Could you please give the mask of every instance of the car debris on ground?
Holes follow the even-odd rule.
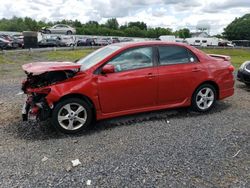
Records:
[[[42,162],[44,162],[48,160],[48,157],[44,156],[42,159]]]
[[[80,159],[76,159],[71,161],[73,167],[75,167],[81,164],[82,163],[78,160]]]

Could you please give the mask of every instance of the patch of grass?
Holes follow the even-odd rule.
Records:
[[[60,51],[40,52],[31,52],[33,53],[27,52],[16,52],[18,53],[12,52],[10,53],[0,54],[0,79],[5,78],[14,78],[22,76],[24,76],[23,70],[22,70],[21,66],[24,64],[32,62],[47,61],[73,61],[77,59],[79,59],[87,55],[95,50],[96,49],[85,49],[81,50]]]
[[[244,62],[248,60],[250,60],[250,49],[202,49],[205,53],[212,54],[217,54],[230,56],[232,58],[231,61],[233,65],[237,68]]]
[[[52,61],[56,61],[54,60],[61,61],[65,61],[65,60],[69,61],[73,61],[81,58],[87,55],[95,50],[96,49],[86,49],[82,50],[78,50],[62,51],[57,51],[45,52],[41,54],[45,56],[47,60]]]

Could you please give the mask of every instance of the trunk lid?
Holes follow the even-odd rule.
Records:
[[[82,65],[71,62],[34,62],[36,63],[32,63],[24,64],[22,67],[25,72],[25,73],[34,75],[38,75],[46,72],[57,71],[69,70],[73,70],[80,69],[81,66]]]

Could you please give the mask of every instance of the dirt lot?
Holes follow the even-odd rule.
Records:
[[[39,123],[22,123],[20,116],[20,110],[25,96],[15,95],[19,92],[21,79],[24,75],[20,72],[20,64],[1,64],[0,88],[0,164],[1,168],[0,175],[0,187],[85,187],[89,183],[93,187],[214,187],[250,187],[250,88],[236,81],[234,96],[218,103],[213,111],[207,114],[194,113],[188,109],[166,110],[129,116],[98,122],[90,131],[74,136],[65,135],[58,133],[50,126],[49,122]],[[70,167],[73,159],[79,159],[82,164],[76,167]]]

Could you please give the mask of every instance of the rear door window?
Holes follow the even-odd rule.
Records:
[[[160,65],[178,64],[190,63],[194,62],[198,62],[198,60],[196,56],[189,50],[183,47],[177,46],[160,46],[159,48],[158,46],[159,54],[159,61]]]

